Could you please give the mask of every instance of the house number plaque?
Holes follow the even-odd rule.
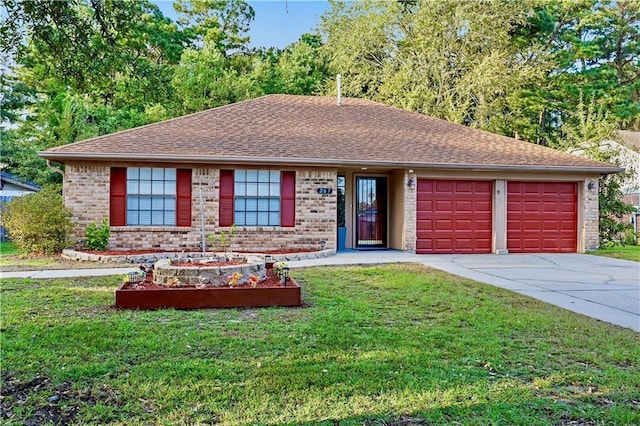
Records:
[[[320,187],[318,188],[317,189],[317,193],[323,195],[328,195],[332,194],[333,190],[333,188],[325,187]]]

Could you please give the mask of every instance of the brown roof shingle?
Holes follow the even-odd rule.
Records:
[[[582,158],[541,146],[448,122],[362,99],[344,98],[341,106],[337,105],[335,98],[286,95],[270,95],[258,98],[50,149],[39,154],[43,157],[59,161],[82,159],[201,162],[207,163],[264,162],[285,164],[380,165],[404,167],[468,167],[536,170],[555,169],[602,172],[614,172],[619,169],[608,164]]]

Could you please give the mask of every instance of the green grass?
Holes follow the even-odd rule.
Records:
[[[8,255],[17,254],[18,250],[13,242],[1,242],[0,240],[0,257]]]
[[[30,424],[50,412],[56,418],[81,424],[321,424],[327,425],[436,424],[506,425],[599,424],[631,425],[640,423],[640,334],[574,314],[519,295],[414,265],[318,268],[294,271],[303,286],[304,308],[174,311],[119,311],[112,308],[119,277],[54,280],[2,280],[2,370],[3,404],[14,416],[3,424]],[[57,394],[58,402],[47,402]]]
[[[633,261],[640,262],[640,245],[628,245],[626,246],[618,246],[610,248],[602,248],[592,253],[594,254],[609,257],[624,259]]]

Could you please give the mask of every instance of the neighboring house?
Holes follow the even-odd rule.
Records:
[[[625,194],[637,193],[640,192],[640,132],[628,131],[619,131],[621,142],[619,145],[619,154],[620,166],[630,171],[631,175],[625,182],[622,189]]]
[[[34,193],[40,190],[40,187],[34,183],[22,180],[11,174],[4,172],[0,172],[0,209],[4,208],[4,205],[16,197],[20,197]],[[0,227],[0,241],[4,241],[8,239],[6,230],[4,227]]]
[[[615,166],[365,100],[346,98],[339,107],[335,99],[324,97],[271,95],[55,148],[39,153],[42,157],[65,165],[65,201],[79,226],[76,237],[81,238],[87,225],[108,216],[111,227],[111,249],[199,249],[203,220],[207,235],[227,230],[236,223],[235,250],[302,249],[338,248],[338,211],[346,224],[345,247],[357,249],[387,248],[428,253],[579,252],[598,247],[598,176],[622,170]]]

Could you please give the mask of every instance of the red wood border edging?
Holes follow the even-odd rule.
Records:
[[[187,309],[212,308],[257,307],[282,306],[301,306],[301,288],[294,280],[290,278],[286,287],[264,287],[253,288],[249,287],[231,288],[227,287],[211,288],[174,288],[139,290],[134,290],[123,288],[129,283],[123,283],[116,291],[116,298],[115,307],[121,309],[160,309],[164,308]]]

